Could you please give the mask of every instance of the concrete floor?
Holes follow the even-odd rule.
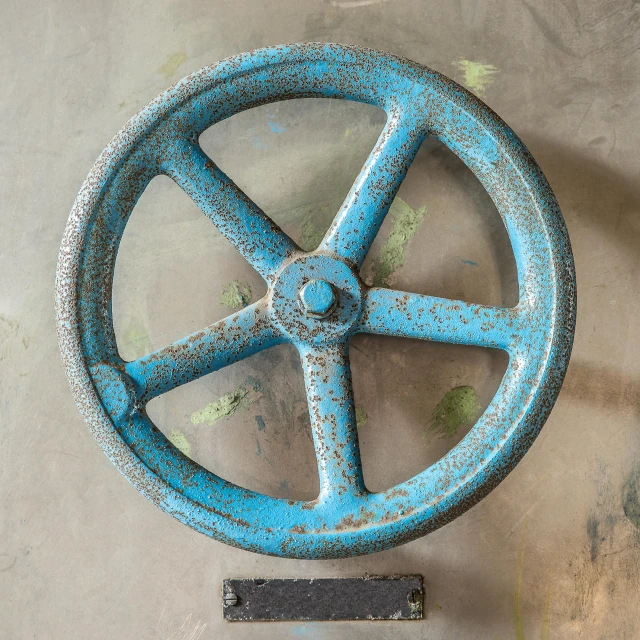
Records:
[[[1,1],[0,238],[0,632],[1,638],[118,638],[188,640],[211,638],[463,638],[494,639],[640,638],[640,355],[639,348],[640,204],[638,132],[640,117],[640,5],[632,1],[522,2],[328,0],[205,2]],[[134,112],[183,75],[227,56],[261,46],[294,41],[337,41],[384,49],[433,67],[478,93],[521,136],[545,171],[564,212],[575,254],[579,289],[578,325],[572,362],[559,400],[538,441],[506,481],[470,512],[430,536],[387,552],[350,560],[311,562],[269,558],[226,547],[188,529],[143,499],[109,463],[85,426],[73,402],[59,358],[53,311],[53,283],[58,247],[74,196],[99,152]],[[317,480],[299,366],[293,350],[281,346],[158,398],[148,410],[160,428],[201,464],[242,485],[282,497],[313,497]],[[377,109],[326,101],[299,101],[262,107],[212,127],[203,137],[203,147],[295,240],[310,244],[328,225],[384,123]],[[257,299],[265,289],[260,279],[174,184],[158,177],[145,192],[125,233],[115,275],[114,322],[122,354],[133,359],[230,313],[225,288],[236,279]],[[361,336],[352,349],[356,402],[367,418],[360,430],[366,480],[373,489],[386,488],[419,472],[456,444],[472,425],[464,424],[448,439],[434,431],[433,415],[440,401],[456,386],[473,387],[481,407],[491,401],[507,363],[502,355],[478,349]],[[397,288],[497,305],[513,305],[517,292],[514,259],[498,214],[472,174],[446,148],[426,142],[398,196],[415,210],[426,206],[425,218],[406,247],[406,261],[389,280]],[[424,622],[224,624],[219,590],[223,577],[354,576],[366,573],[422,573],[427,585]],[[194,424],[193,414],[240,387],[251,394],[235,414],[212,424]],[[389,218],[373,249],[374,259],[392,231]],[[363,275],[374,277],[375,261],[367,262]]]

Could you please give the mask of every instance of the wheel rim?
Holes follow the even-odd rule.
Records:
[[[231,58],[186,77],[146,107],[125,126],[99,158],[78,195],[65,232],[58,265],[56,302],[59,339],[65,365],[77,404],[104,451],[124,475],[149,499],[184,523],[223,542],[257,552],[297,558],[334,558],[373,552],[415,539],[454,519],[490,492],[524,455],[544,423],[559,392],[570,355],[575,319],[575,278],[569,242],[558,205],[540,169],[520,140],[486,105],[447,78],[415,63],[376,51],[330,44],[306,44],[267,48]],[[310,404],[321,489],[319,498],[311,503],[268,497],[226,482],[182,455],[149,421],[143,405],[159,394],[285,340],[295,343],[301,354]],[[265,279],[270,290],[263,300],[167,348],[127,364],[119,358],[111,319],[111,287],[118,244],[135,203],[153,176],[167,174],[185,190]],[[201,152],[196,139],[211,124],[258,104],[299,97],[344,98],[385,108],[389,119],[371,155],[318,250],[305,255]],[[379,494],[368,493],[362,480],[348,364],[348,339],[357,331],[499,348],[509,352],[509,365],[493,401],[466,437],[439,461],[410,480]],[[413,158],[427,135],[439,138],[475,173],[497,206],[511,239],[518,272],[520,299],[515,309],[503,309],[363,286],[356,273]],[[326,318],[304,317],[297,298],[311,267],[337,291],[337,307]]]

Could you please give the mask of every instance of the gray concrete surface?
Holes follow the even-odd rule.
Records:
[[[628,1],[552,2],[370,0],[83,2],[1,0],[0,223],[0,638],[106,638],[175,640],[273,638],[603,639],[640,638],[640,381],[639,348],[640,203],[638,135],[640,116],[640,4]],[[303,562],[269,558],[226,547],[188,529],[144,500],[107,461],[76,411],[60,362],[54,328],[53,283],[59,241],[75,194],[100,151],[133,113],[183,75],[227,56],[256,47],[292,41],[341,41],[393,51],[435,68],[473,89],[519,133],[543,168],[562,206],[575,252],[579,289],[578,327],[573,358],[560,400],[536,444],[502,485],[466,515],[428,537],[384,553],[342,561]],[[300,369],[293,351],[282,346],[157,399],[149,409],[158,426],[205,466],[240,484],[280,496],[310,497],[317,485]],[[205,133],[203,145],[216,161],[295,238],[309,244],[326,227],[383,125],[376,109],[331,102],[305,101],[263,107],[220,124]],[[230,312],[220,299],[231,280],[248,284],[254,297],[261,295],[261,281],[176,186],[160,177],[145,192],[125,233],[115,279],[115,326],[123,356],[134,357],[189,333]],[[471,425],[444,439],[430,428],[441,399],[456,386],[474,387],[480,406],[490,401],[507,363],[500,355],[475,349],[362,336],[352,349],[356,400],[368,418],[361,429],[366,480],[372,488],[385,488],[417,473],[453,446]],[[513,304],[516,294],[513,258],[499,216],[473,176],[445,149],[426,142],[400,193],[402,200],[427,212],[391,283],[410,290],[495,304]],[[361,575],[365,573],[423,573],[427,588],[425,621],[415,623],[225,624],[221,617],[220,588],[223,577]],[[252,380],[258,383],[238,412],[213,424],[194,424],[193,414]],[[374,258],[392,230],[389,220],[376,243]],[[372,278],[376,266],[370,260],[363,273]]]

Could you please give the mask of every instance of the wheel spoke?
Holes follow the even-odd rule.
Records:
[[[239,251],[267,282],[271,282],[284,261],[299,249],[293,241],[240,189],[208,157],[198,145],[185,143],[172,147],[169,158],[162,163],[162,168],[194,201],[212,221],[218,229]]]
[[[340,209],[320,248],[333,252],[350,262],[360,268],[401,184],[427,133],[423,119],[418,118],[411,112],[399,114],[391,111],[387,123],[370,155]]]
[[[471,345],[503,349],[509,351],[518,343],[522,329],[517,309],[491,307],[459,301],[391,290],[374,288],[368,292],[358,330],[365,333],[415,338],[440,342]]]
[[[161,394],[284,341],[279,331],[271,325],[264,300],[258,302],[206,328],[157,351],[125,364],[125,372],[135,385],[139,400],[144,403]]]
[[[323,348],[303,346],[299,347],[302,360],[314,442],[320,478],[320,500],[338,498],[345,495],[363,495],[366,491],[363,480],[357,432],[347,342]]]

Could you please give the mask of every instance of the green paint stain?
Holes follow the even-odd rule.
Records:
[[[368,417],[365,411],[359,407],[355,407],[355,415],[357,428],[359,429],[367,424]]]
[[[318,247],[335,216],[335,212],[342,205],[342,198],[324,200],[300,205],[273,212],[278,224],[284,227],[289,227],[293,238],[304,251],[313,251]]]
[[[443,438],[453,437],[461,427],[473,423],[477,417],[480,409],[477,393],[472,386],[460,386],[452,389],[445,394],[436,407],[432,415],[432,421],[427,431],[438,433]]]
[[[438,611],[442,610],[442,606],[438,604],[435,604],[434,607],[434,609]]]
[[[317,225],[315,218],[310,216],[303,220],[300,230],[301,234],[300,239],[300,248],[304,251],[314,251],[319,245],[325,234],[325,230]]]
[[[636,528],[640,529],[640,501],[639,497],[640,491],[640,463],[632,471],[628,477],[623,487],[622,504],[624,513],[627,518]]]
[[[390,207],[389,214],[394,220],[391,231],[378,256],[373,265],[373,287],[387,287],[389,277],[399,268],[403,265],[405,258],[405,249],[407,244],[415,234],[420,224],[425,217],[427,212],[426,206],[414,209],[400,198],[396,197]]]
[[[184,433],[177,429],[173,429],[170,433],[168,438],[170,442],[186,456],[191,458],[191,446],[186,437]]]
[[[225,286],[220,297],[220,304],[233,310],[238,310],[244,308],[250,303],[252,296],[252,291],[249,284],[234,280]]]
[[[177,52],[168,56],[165,63],[157,70],[167,78],[171,78],[175,73],[180,66],[186,61],[188,57],[185,52]]]
[[[222,396],[214,402],[210,403],[202,409],[191,414],[191,422],[195,425],[205,423],[209,425],[214,425],[220,420],[231,416],[240,410],[245,410],[252,405],[256,398],[249,397],[249,392],[243,385],[231,392]]]
[[[463,84],[470,90],[481,96],[485,89],[489,87],[493,82],[493,76],[499,72],[498,68],[493,65],[485,64],[475,61],[459,59],[453,62],[457,69],[463,73],[464,77]]]
[[[138,316],[132,316],[128,324],[123,336],[124,345],[128,346],[128,350],[132,353],[134,358],[139,358],[154,350],[147,330],[140,320]]]
[[[520,543],[516,568],[516,577],[514,593],[514,608],[515,630],[515,636],[516,640],[525,640],[524,623],[522,611],[522,573],[524,556],[525,542],[525,537],[523,532]]]

